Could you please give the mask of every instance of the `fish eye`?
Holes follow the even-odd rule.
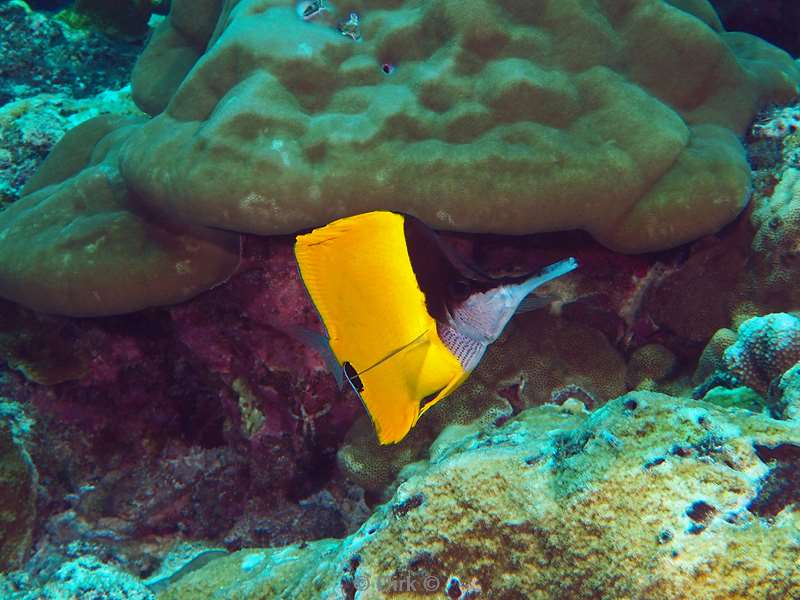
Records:
[[[463,279],[457,279],[449,282],[448,291],[452,297],[459,300],[464,299],[470,295],[471,289],[469,282]]]

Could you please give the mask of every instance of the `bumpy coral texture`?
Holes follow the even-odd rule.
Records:
[[[792,314],[784,313],[775,313],[761,317],[756,317],[748,320],[740,326],[736,343],[726,349],[723,356],[726,370],[737,377],[741,383],[763,394],[767,392],[772,381],[780,377],[800,360],[800,318]]]
[[[39,311],[81,316],[127,313],[154,305],[171,304],[185,300],[229,277],[238,265],[240,249],[238,235],[174,221],[163,214],[142,209],[120,180],[117,164],[119,146],[132,132],[139,120],[135,117],[102,115],[83,123],[66,135],[25,188],[23,197],[0,213],[0,256],[4,257],[0,271],[0,295]]]
[[[747,295],[761,300],[760,304],[772,310],[782,306],[797,306],[800,301],[800,287],[796,284],[800,276],[800,169],[789,168],[781,174],[781,178],[768,201],[761,203],[752,213],[752,221],[757,231],[752,243],[752,255],[748,280],[744,284]]]
[[[147,216],[173,217],[176,222],[261,234],[289,233],[348,214],[380,208],[412,212],[436,228],[514,234],[583,228],[612,249],[639,252],[671,247],[717,230],[736,216],[747,201],[751,175],[739,139],[759,106],[794,95],[800,72],[787,54],[751,36],[723,32],[708,3],[635,0],[627,3],[551,0],[536,5],[510,0],[464,2],[449,0],[368,3],[350,0],[305,21],[290,3],[276,0],[177,0],[139,61],[133,77],[133,99],[154,118],[118,131],[79,130],[45,166],[16,209],[18,219],[87,223],[82,197],[103,197],[102,206],[89,206],[88,214],[117,211],[121,231],[136,230]],[[197,287],[179,293],[141,284],[128,304],[103,289],[118,279],[89,252],[100,236],[78,232],[71,241],[70,274],[48,258],[63,253],[62,237],[48,233],[37,238],[35,248],[49,259],[0,266],[0,294],[38,309],[67,314],[112,314],[191,296]],[[6,215],[0,221],[0,251],[24,257],[19,241],[32,235]],[[150,236],[142,251],[113,259],[117,271],[152,273]],[[46,288],[48,306],[34,302],[31,283],[71,278],[72,289]],[[211,286],[223,279],[227,270],[195,266],[198,286]],[[360,40],[342,34],[335,25],[353,11],[360,15]],[[99,157],[80,163],[64,155],[81,148]]]
[[[158,597],[167,600],[203,598],[391,598],[407,599],[424,597],[561,599],[644,598],[655,600],[738,598],[743,600],[791,598],[800,594],[800,578],[795,567],[800,553],[793,539],[799,514],[791,508],[800,490],[792,474],[800,455],[798,424],[639,391],[616,400],[587,417],[548,407],[532,408],[500,428],[450,435],[446,429],[432,449],[431,457],[406,478],[392,497],[351,537],[277,549],[247,550],[218,560],[176,582]]]
[[[715,230],[731,220],[746,203],[750,173],[738,139],[760,104],[795,94],[799,71],[786,54],[749,35],[724,33],[707,3],[640,0],[625,3],[552,0],[535,4],[513,0],[463,2],[455,0],[337,3],[338,13],[304,22],[286,2],[258,0],[224,1],[206,52],[187,70],[214,23],[216,2],[204,2],[209,20],[204,28],[184,18],[183,2],[176,2],[172,19],[157,34],[140,61],[134,81],[134,96],[146,110],[159,114],[130,140],[120,161],[124,177],[146,202],[198,223],[258,233],[285,233],[355,212],[385,207],[410,212],[439,228],[516,234],[582,228],[610,247],[633,253],[673,246]],[[362,39],[358,43],[332,26],[353,10],[360,14]]]

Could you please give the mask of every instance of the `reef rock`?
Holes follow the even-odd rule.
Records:
[[[31,545],[33,528],[36,516],[36,490],[38,475],[29,455],[26,445],[32,423],[25,415],[19,404],[0,397],[0,570],[8,570],[20,566]]]
[[[81,123],[99,115],[112,113],[119,116],[143,116],[133,103],[130,94],[130,85],[116,91],[105,91],[91,98],[76,99],[67,94],[44,93],[28,98],[17,99],[0,106],[0,210],[18,199],[24,185],[33,175],[54,146],[67,132]]]
[[[158,597],[163,600],[242,598],[413,598],[433,593],[453,598],[589,599],[593,598],[706,599],[725,597],[774,600],[800,596],[800,577],[796,569],[800,548],[795,535],[799,515],[793,508],[800,497],[795,471],[800,460],[800,427],[794,422],[775,420],[743,410],[729,411],[710,404],[638,391],[619,398],[588,416],[551,405],[530,409],[500,427],[475,431],[459,427],[446,429],[432,447],[430,460],[406,468],[394,497],[348,538],[271,549],[242,551],[217,560],[175,582]]]
[[[33,11],[23,0],[11,0],[0,3],[0,20],[3,24],[3,34],[0,38],[0,53],[3,57],[0,67],[0,106],[11,101],[45,92],[61,94],[74,98],[86,98],[110,89],[119,89],[127,83],[137,55],[142,50],[140,45],[113,40],[95,31],[78,31],[61,21]]]

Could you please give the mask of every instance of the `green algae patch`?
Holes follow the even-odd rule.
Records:
[[[158,594],[158,600],[195,600],[199,598],[206,600],[246,600],[260,598],[296,598],[313,597],[311,590],[317,589],[312,580],[314,575],[308,571],[311,564],[323,569],[340,542],[336,540],[323,540],[309,543],[301,547],[295,545],[277,549],[245,549],[228,556],[216,559],[200,569],[179,578],[177,582]]]
[[[754,412],[761,412],[767,405],[763,397],[755,391],[747,387],[739,387],[732,389],[728,389],[721,387],[713,388],[703,396],[703,400],[726,408],[740,408]]]

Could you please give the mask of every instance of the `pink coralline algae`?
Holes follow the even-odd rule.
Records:
[[[47,443],[38,448],[36,464],[49,497],[42,499],[42,522],[63,510],[62,498],[87,481],[94,487],[93,498],[114,497],[116,521],[111,527],[119,537],[191,534],[231,545],[284,543],[330,535],[340,527],[341,516],[312,524],[306,517],[288,520],[280,528],[263,526],[277,512],[304,515],[298,504],[317,492],[332,476],[337,448],[362,406],[349,390],[340,391],[316,351],[286,334],[293,326],[319,330],[318,318],[297,273],[290,238],[246,239],[241,268],[227,283],[186,303],[113,318],[80,320],[37,315],[16,321],[32,328],[30,344],[55,342],[42,334],[62,338],[79,364],[55,385],[46,386],[27,381],[11,370],[0,382],[0,394],[34,406]],[[89,510],[81,516],[91,523],[97,515]],[[38,368],[46,373],[58,356]]]
[[[737,342],[725,350],[723,358],[727,371],[738,379],[740,383],[763,394],[767,393],[772,382],[778,379],[800,360],[800,318],[790,313],[774,313],[765,316],[752,318],[744,322],[739,328]]]

